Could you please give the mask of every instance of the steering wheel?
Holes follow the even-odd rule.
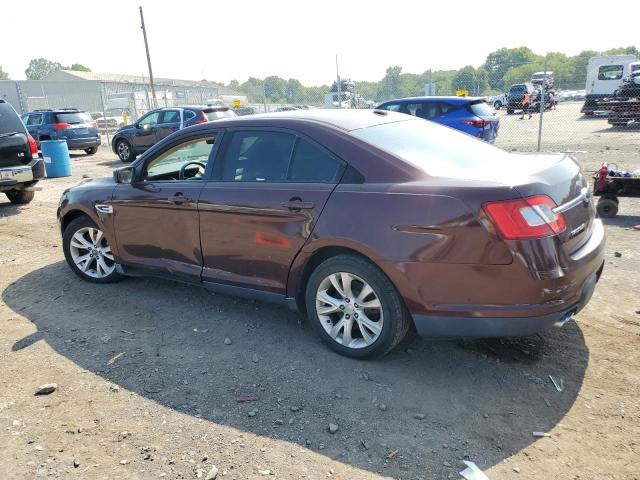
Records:
[[[206,168],[206,165],[201,162],[195,161],[191,161],[184,164],[183,164],[179,172],[179,180],[184,180],[185,178],[185,173],[187,166],[192,165],[197,165],[203,169],[203,175]]]

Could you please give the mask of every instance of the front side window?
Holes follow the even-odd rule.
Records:
[[[175,110],[170,110],[162,112],[162,118],[160,122],[161,123],[163,124],[178,123],[180,122],[180,115],[179,111]]]
[[[159,112],[155,111],[157,112],[152,112],[148,114],[139,121],[139,125],[154,125],[158,123],[159,117]]]
[[[211,137],[192,139],[171,148],[149,162],[146,167],[144,178],[149,181],[168,181],[191,180],[202,180],[215,141],[215,137]]]
[[[27,123],[27,125],[40,125],[42,122],[42,114],[30,114]]]
[[[599,67],[598,76],[598,80],[620,80],[623,76],[623,65],[605,65]]]
[[[296,137],[289,133],[270,131],[238,131],[233,133],[224,154],[222,170],[222,181],[249,182],[286,182],[288,167]]]

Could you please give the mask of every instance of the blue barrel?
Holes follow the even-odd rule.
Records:
[[[41,141],[41,150],[44,160],[47,177],[61,177],[70,176],[72,173],[70,157],[66,141],[64,140],[49,140],[47,141]]]

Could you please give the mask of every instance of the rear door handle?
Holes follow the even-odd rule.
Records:
[[[178,205],[185,203],[191,202],[193,200],[189,197],[185,196],[181,193],[177,193],[174,195],[169,197],[168,200]]]
[[[289,201],[283,202],[282,201],[281,206],[287,208],[291,210],[312,209],[313,209],[315,205],[314,202],[305,202],[298,200],[291,200],[293,201]]]

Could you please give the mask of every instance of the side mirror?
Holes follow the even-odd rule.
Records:
[[[113,177],[115,182],[121,184],[129,184],[133,183],[135,172],[135,168],[131,166],[127,166],[114,170]]]
[[[133,125],[136,129],[140,129],[141,128],[140,124],[136,122],[136,123],[133,124]]]

